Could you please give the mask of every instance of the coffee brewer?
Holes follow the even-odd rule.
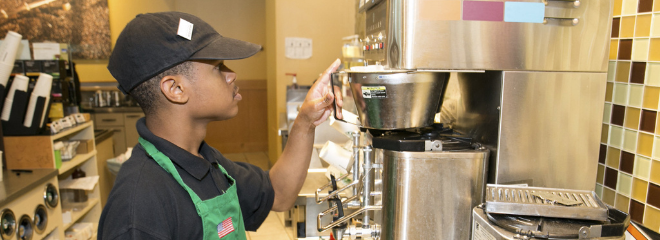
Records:
[[[352,178],[352,182],[345,186],[337,185],[336,179],[317,190],[317,203],[330,202],[330,208],[318,215],[318,231],[332,230],[336,239],[469,239],[471,235],[471,210],[484,200],[485,184],[526,184],[530,186],[593,190],[595,185],[605,90],[610,27],[611,1],[525,0],[515,2],[454,0],[440,1],[414,0],[359,0],[359,19],[363,19],[364,33],[360,36],[367,66],[354,68],[333,75],[334,90],[350,87],[351,96],[345,96],[344,102],[354,101],[362,132],[353,133],[353,172],[337,178]]]

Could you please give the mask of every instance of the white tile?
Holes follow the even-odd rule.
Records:
[[[639,61],[645,61],[648,59],[648,55],[650,40],[648,39],[634,39],[633,44],[632,60]]]
[[[622,13],[624,15],[632,15],[637,13],[638,5],[638,0],[623,0]]]

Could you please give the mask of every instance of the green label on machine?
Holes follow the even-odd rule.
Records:
[[[362,86],[361,89],[363,98],[374,98],[378,99],[387,98],[386,86]]]

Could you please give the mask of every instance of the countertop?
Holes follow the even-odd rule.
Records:
[[[94,129],[95,136],[95,140],[96,144],[98,144],[104,140],[110,138],[113,136],[114,132],[108,129],[104,129],[98,130],[99,129],[95,130]]]
[[[85,111],[83,112],[94,113],[139,113],[143,112],[141,108],[139,107],[100,107],[96,108],[87,108],[83,109]]]
[[[0,182],[0,206],[3,206],[18,198],[33,189],[43,184],[59,174],[57,169],[33,169],[31,173],[23,172],[19,175],[9,170],[3,170],[3,181]]]

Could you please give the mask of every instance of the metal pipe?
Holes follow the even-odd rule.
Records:
[[[353,139],[353,153],[354,161],[352,169],[353,169],[353,182],[357,182],[359,178],[359,153],[360,147],[359,149],[360,141],[360,132],[356,132],[358,131],[352,133]],[[353,195],[358,195],[358,191],[356,187],[354,187],[353,190]]]
[[[363,189],[362,198],[363,196],[362,206],[365,207],[369,206],[371,202],[370,200],[371,196],[370,191],[371,193],[372,173],[371,175],[372,161],[372,150],[371,146],[366,146],[363,148],[364,158],[363,172],[364,176]],[[369,213],[365,212],[363,216],[363,223],[362,228],[369,228]]]
[[[381,210],[383,206],[368,206],[366,207],[360,208],[360,209],[337,220],[326,226],[322,226],[321,219],[325,214],[323,212],[318,214],[317,219],[317,227],[319,232],[322,232],[339,225],[343,223],[364,212],[368,211],[377,210]]]

